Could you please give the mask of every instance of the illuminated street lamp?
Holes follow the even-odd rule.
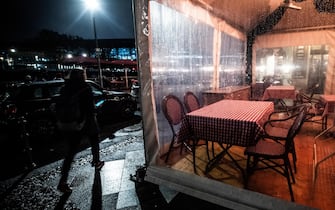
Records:
[[[103,89],[103,83],[102,72],[100,58],[101,50],[98,46],[98,42],[96,30],[95,17],[94,13],[95,13],[96,10],[99,10],[99,4],[98,0],[85,0],[85,4],[87,9],[91,11],[92,20],[93,24],[94,36],[96,48],[96,53],[98,65],[99,74],[100,80],[100,84]]]

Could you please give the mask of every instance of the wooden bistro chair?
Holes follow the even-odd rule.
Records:
[[[247,188],[248,182],[248,177],[256,170],[272,169],[282,175],[286,177],[289,189],[292,203],[294,200],[294,196],[291,184],[291,178],[293,183],[295,183],[294,174],[293,176],[292,170],[289,159],[289,154],[291,150],[294,139],[298,132],[299,132],[306,117],[306,112],[307,108],[303,107],[295,118],[293,123],[290,127],[286,136],[285,141],[281,142],[274,138],[265,135],[258,141],[256,145],[247,147],[245,153],[247,156],[247,162],[246,173],[245,188]],[[257,164],[259,161],[263,165]],[[251,162],[251,158],[253,158],[253,162]]]
[[[200,102],[198,98],[193,92],[189,91],[187,91],[184,95],[184,103],[187,113],[191,112],[200,108],[201,107]]]
[[[163,98],[161,105],[162,103],[162,110],[164,115],[168,122],[172,132],[172,136],[168,151],[165,160],[165,162],[167,162],[169,158],[171,151],[172,150],[175,143],[178,143],[178,133],[183,120],[185,117],[185,113],[183,105],[179,98],[174,95],[170,94],[164,97]],[[180,151],[182,151],[184,145],[189,151],[193,151],[192,150],[186,142],[182,142]],[[194,166],[195,168],[195,162],[194,164],[193,162]]]
[[[309,95],[303,92],[304,91],[299,91],[296,96],[296,104],[305,104],[309,105],[307,112],[306,120],[304,121],[309,122],[316,123],[321,125],[321,130],[326,130],[327,128],[327,116],[325,113],[325,109],[326,103],[325,103],[318,98],[313,97],[313,92]]]
[[[264,83],[255,83],[251,84],[251,95],[250,100],[255,101],[261,101],[264,93],[265,88],[264,87]]]
[[[307,109],[306,105],[304,103],[303,105],[299,105],[283,110],[277,110],[270,114],[268,120],[264,123],[263,128],[264,132],[263,136],[268,137],[277,141],[285,141],[290,128],[294,122],[294,120],[299,114],[302,110],[303,109]],[[296,164],[297,160],[295,145],[294,141],[293,141],[289,152],[292,154],[293,164],[294,168],[294,172],[298,171],[297,170]]]
[[[200,101],[198,97],[191,91],[187,91],[184,95],[183,100],[184,98],[184,102],[185,108],[187,113],[189,113],[198,109],[202,107],[200,103]],[[206,145],[207,149],[207,154],[209,160],[208,142],[207,142],[204,144],[199,144],[198,140],[197,142],[197,145],[194,146],[197,146]],[[212,153],[214,157],[214,142],[212,142]]]

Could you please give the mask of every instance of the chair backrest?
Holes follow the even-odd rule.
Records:
[[[296,99],[298,103],[318,103],[319,99],[315,98],[314,99],[314,95],[316,91],[319,87],[319,85],[320,84],[316,83],[311,86],[311,87],[306,90],[301,89],[296,96]]]
[[[264,90],[264,83],[252,83],[251,86],[251,100],[262,100],[262,99],[264,92],[265,88]]]
[[[287,136],[285,144],[286,150],[287,152],[290,149],[293,143],[293,141],[295,137],[299,132],[306,118],[307,112],[307,107],[302,105],[297,116],[294,120],[294,121],[289,130]]]
[[[186,110],[188,113],[200,108],[201,106],[198,98],[193,92],[189,91],[184,94],[184,103]]]
[[[310,118],[314,116],[323,116],[325,109],[326,103],[325,103],[319,98],[314,98],[309,96],[305,93],[303,92],[299,92],[296,96],[296,102],[299,104],[307,104],[309,108],[308,109],[308,113],[306,113],[310,116],[306,118],[308,119],[306,120],[310,121]]]
[[[301,104],[307,103],[311,103],[316,101],[317,99],[314,98],[308,95],[304,92],[301,91],[297,93],[296,97],[296,101]]]
[[[162,110],[164,114],[170,125],[171,126],[177,125],[180,124],[185,115],[185,114],[182,102],[180,100],[177,96],[170,94],[166,96],[165,96],[162,101]]]

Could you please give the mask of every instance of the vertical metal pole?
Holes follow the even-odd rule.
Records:
[[[101,50],[99,49],[97,35],[96,30],[95,17],[93,14],[92,20],[93,20],[94,36],[96,47],[96,53],[98,65],[99,75],[100,81],[100,85],[103,89],[103,84],[102,71],[101,67],[100,56]]]

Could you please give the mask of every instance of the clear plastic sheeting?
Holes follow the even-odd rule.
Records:
[[[220,72],[219,76],[220,80],[220,87],[235,86],[241,86],[245,84],[246,69],[245,62],[245,42],[228,35],[225,33],[221,33],[221,39],[220,68]]]
[[[160,101],[165,94],[173,93],[181,97],[186,90],[191,90],[197,92],[211,88],[207,81],[212,81],[213,63],[213,29],[206,24],[194,22],[182,14],[165,6],[163,6],[155,2],[151,2],[151,19],[156,20],[151,22],[152,46],[152,73],[155,90],[156,102]]]
[[[152,21],[151,24],[152,46],[152,75],[159,133],[161,147],[170,143],[172,135],[170,128],[161,110],[161,102],[164,96],[170,94],[174,94],[183,100],[183,96],[186,91],[193,91],[196,95],[200,97],[201,91],[206,90],[211,88],[211,84],[213,72],[213,33],[214,29],[203,23],[195,22],[188,18],[183,14],[155,2],[150,2],[150,12]]]
[[[170,143],[172,134],[169,126],[161,110],[161,102],[164,96],[170,94],[174,94],[183,101],[183,97],[187,90],[196,93],[202,104],[202,91],[226,86],[243,85],[245,74],[245,60],[244,54],[245,42],[232,37],[225,33],[217,31],[211,26],[161,4],[151,1],[150,3],[151,35],[152,51],[151,56],[152,64],[151,62],[154,96],[156,106],[159,140],[161,150]]]

